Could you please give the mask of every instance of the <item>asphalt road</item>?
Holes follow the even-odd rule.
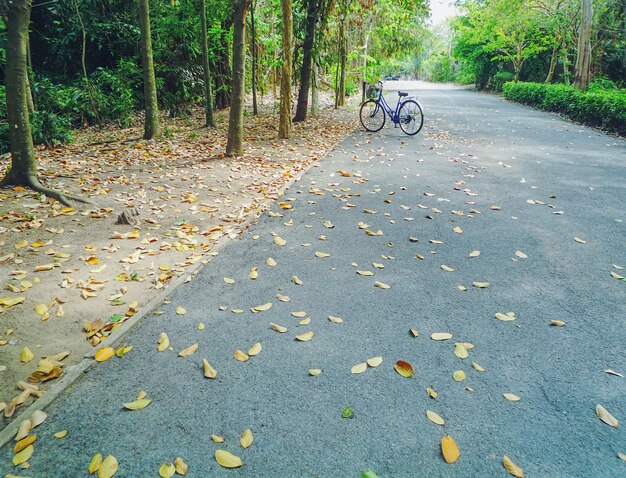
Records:
[[[293,208],[284,210],[277,204],[239,240],[229,245],[191,282],[172,295],[171,301],[124,340],[135,348],[123,359],[113,359],[96,366],[49,408],[49,418],[39,429],[30,471],[13,468],[9,446],[0,451],[0,474],[42,477],[84,477],[91,457],[97,452],[118,457],[120,477],[157,477],[160,464],[181,455],[189,465],[189,477],[356,477],[369,468],[380,477],[507,477],[501,458],[506,454],[531,477],[625,477],[626,463],[617,456],[626,451],[626,378],[606,373],[607,368],[626,375],[626,283],[610,275],[626,275],[626,238],[626,141],[486,94],[413,83],[393,83],[416,93],[426,111],[425,129],[414,138],[389,125],[374,135],[358,130],[286,192],[281,201]],[[444,433],[453,437],[462,452],[456,464],[446,464],[439,447]],[[212,456],[220,448],[241,456],[244,466],[234,471],[221,468]],[[121,403],[132,401],[141,389],[154,401],[142,411],[125,411]],[[600,403],[623,423],[616,429],[602,422],[594,411]],[[232,358],[235,349],[246,351],[258,341],[263,350],[244,364]],[[412,363],[415,376],[406,379],[393,370],[398,359]],[[351,367],[379,355],[384,363],[353,375]],[[204,379],[199,361],[205,357],[218,372],[216,380]],[[159,334],[166,331],[174,350],[158,353],[156,347]],[[242,450],[238,437],[248,428],[254,432],[254,444]],[[454,356],[456,342],[472,344],[467,360]],[[200,344],[196,354],[179,358],[176,353],[194,343]],[[446,419],[444,427],[428,421],[426,409]],[[311,324],[301,326],[293,311],[306,311]],[[253,314],[249,308],[272,301],[272,309]],[[514,321],[499,321],[494,314],[515,312]],[[436,332],[452,333],[450,341],[431,340]],[[309,330],[316,335],[306,343],[294,339]],[[289,328],[285,334],[270,329],[270,321]],[[69,436],[57,440],[51,434],[67,428]],[[452,380],[457,369],[466,373],[464,382]],[[222,445],[210,441],[212,433],[226,438]],[[504,392],[522,397],[515,403],[504,398]],[[259,267],[256,281],[247,277],[252,267]],[[285,246],[275,245],[273,233],[287,241]],[[489,282],[489,288],[474,288],[473,282]],[[427,386],[439,393],[436,399],[428,397]],[[346,405],[355,417],[341,418]],[[309,376],[308,369],[322,369],[320,376]],[[327,316],[341,317],[344,323],[332,323]],[[268,256],[276,260],[274,268],[265,264]],[[176,315],[178,305],[186,308],[186,315]],[[278,301],[277,294],[289,296],[290,302]],[[550,324],[553,320],[566,322],[561,328]],[[375,281],[391,286],[387,289],[375,287]],[[473,361],[486,370],[474,370]]]

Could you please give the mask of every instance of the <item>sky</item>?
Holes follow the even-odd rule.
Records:
[[[452,0],[431,0],[430,2],[431,16],[432,24],[435,25],[445,20],[446,18],[455,14],[455,9],[453,5],[454,1]]]

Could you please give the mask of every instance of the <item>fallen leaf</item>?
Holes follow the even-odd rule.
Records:
[[[374,274],[374,272],[365,270],[358,270],[355,272],[359,275],[364,276],[373,276]]]
[[[452,338],[452,334],[450,333],[445,333],[441,332],[439,333],[435,333],[431,334],[431,339],[437,341],[439,341],[448,340]]]
[[[619,424],[618,420],[605,408],[601,405],[599,403],[596,407],[596,414],[600,419],[602,421],[608,425],[612,427],[617,428]]]
[[[444,435],[441,442],[441,448],[444,459],[448,464],[454,463],[459,459],[460,455],[460,451],[456,443],[452,437],[448,435]]]
[[[310,341],[313,337],[314,336],[314,332],[312,331],[308,331],[308,332],[298,335],[295,338],[296,340],[304,342]]]
[[[226,283],[231,285],[236,283],[237,282],[233,279],[229,277],[224,277],[223,280]]]
[[[499,312],[495,314],[496,318],[501,321],[512,321],[516,319],[515,313],[513,312],[509,312],[505,314]]]
[[[464,344],[458,342],[455,346],[454,354],[460,359],[465,359],[469,357],[468,351]]]
[[[152,400],[148,399],[140,399],[132,402],[123,403],[124,408],[135,411],[144,409],[145,408],[150,404]]]
[[[609,369],[608,369],[604,371],[606,372],[605,373],[619,377],[623,378],[624,376],[624,375],[613,370]]]
[[[269,267],[274,267],[278,264],[277,263],[272,257],[268,257],[266,260],[266,265],[271,266]]]
[[[466,377],[465,372],[461,370],[458,370],[453,373],[453,378],[456,382],[460,382],[465,380]]]
[[[215,451],[215,459],[219,465],[225,468],[237,468],[242,466],[243,464],[242,460],[238,456],[234,455],[227,451],[219,449]]]
[[[477,363],[476,362],[472,362],[472,366],[476,371],[481,372],[485,372],[485,369]]]
[[[372,367],[376,367],[383,363],[383,357],[379,356],[367,360],[367,364]]]
[[[190,346],[180,351],[178,355],[182,357],[190,356],[196,352],[198,348],[198,343],[195,343]]]
[[[34,357],[34,355],[32,351],[27,347],[23,347],[20,354],[20,361],[23,363],[27,363],[31,361]]]
[[[525,259],[528,257],[524,252],[520,251],[516,251],[514,255],[520,258]]]
[[[512,461],[509,457],[505,455],[503,458],[503,465],[508,472],[513,476],[517,478],[524,478],[524,473],[522,469]]]
[[[333,323],[340,324],[344,322],[342,318],[330,315],[328,316],[328,320],[332,322]]]
[[[31,458],[34,452],[34,448],[33,445],[29,445],[21,451],[15,454],[12,459],[12,463],[16,466],[26,462]]]
[[[183,476],[187,474],[188,468],[188,466],[181,457],[177,457],[174,462],[175,468],[176,473]]]
[[[308,371],[309,375],[314,376],[319,376],[322,372],[322,370],[320,369],[311,369]]]
[[[342,411],[342,418],[346,419],[350,419],[354,418],[354,413],[351,408],[352,407],[346,406],[345,406]]]
[[[405,361],[397,361],[394,367],[397,373],[406,378],[412,377],[413,373],[413,368],[411,364]]]
[[[98,470],[98,478],[109,478],[113,477],[116,473],[118,469],[118,464],[117,459],[112,455],[108,455],[102,462]]]
[[[315,256],[319,258],[326,258],[331,256],[331,254],[323,252],[318,252],[320,251],[316,252],[315,251]]]
[[[419,337],[419,331],[415,329],[410,329],[410,333],[411,333],[413,337]]]
[[[587,242],[587,241],[582,239],[578,237],[574,237],[574,240],[579,243],[584,244],[588,243]]]
[[[288,243],[286,241],[279,236],[275,236],[274,239],[274,244],[278,246],[284,246]]]
[[[274,323],[270,323],[270,327],[271,329],[280,333],[285,333],[289,330],[287,328]]]
[[[242,434],[241,438],[240,439],[240,443],[241,447],[245,449],[252,445],[253,441],[254,441],[254,437],[252,432],[251,429],[246,429]]]
[[[159,352],[163,352],[165,350],[170,346],[170,342],[168,337],[167,334],[162,332],[159,336],[158,341],[158,345],[157,349]]]
[[[620,459],[626,462],[626,454],[619,452],[617,454]]]
[[[176,309],[176,314],[181,315],[185,315],[187,312],[186,308],[182,307],[183,306],[178,306]]]
[[[477,250],[470,252],[469,257],[472,258],[479,257],[481,253]]]
[[[61,430],[61,431],[54,433],[53,436],[58,439],[61,439],[68,435],[68,430]]]
[[[508,400],[514,402],[520,401],[521,399],[522,398],[512,393],[504,393],[503,396]]]
[[[99,453],[96,453],[90,462],[89,466],[88,467],[88,472],[89,474],[93,474],[95,472],[99,469],[101,465],[103,460],[103,456]]]
[[[249,349],[248,354],[250,356],[254,356],[258,355],[261,351],[262,350],[262,346],[260,342],[257,342]]]
[[[282,302],[289,302],[291,301],[290,297],[281,294],[277,294],[276,299]]]
[[[206,359],[202,360],[203,365],[203,369],[204,375],[206,378],[215,379],[217,375],[217,371],[212,367]]]
[[[426,390],[428,395],[433,399],[435,399],[437,398],[438,394],[435,390],[430,387],[429,386]]]
[[[294,284],[299,285],[303,285],[303,282],[296,276],[292,276],[292,278],[291,279]]]
[[[31,430],[42,424],[47,418],[47,413],[46,413],[41,410],[35,410],[32,414],[30,419],[31,425]]]
[[[354,374],[359,374],[365,372],[367,369],[368,364],[365,362],[354,365],[351,369],[351,373]]]
[[[426,414],[428,419],[432,422],[436,424],[441,426],[445,425],[445,421],[441,416],[434,412],[430,410],[426,410]]]
[[[377,288],[384,289],[389,289],[391,286],[387,284],[377,281],[375,281],[375,285]]]
[[[162,478],[171,478],[175,473],[176,472],[175,467],[172,463],[164,463],[160,466],[159,471],[159,476]]]
[[[487,288],[490,286],[489,282],[473,282],[473,286],[477,288]]]
[[[270,302],[254,307],[252,307],[251,310],[254,313],[256,313],[269,310],[272,306],[273,304]]]
[[[214,435],[215,434],[211,435],[211,440],[216,443],[222,443],[224,442],[224,438],[220,436]]]
[[[254,267],[250,270],[249,275],[249,279],[252,280],[256,280],[258,277],[258,271],[257,267]]]
[[[558,327],[562,327],[566,325],[567,324],[563,321],[559,320],[551,320],[550,323],[550,325]]]
[[[14,455],[20,452],[26,448],[31,445],[37,440],[38,436],[36,435],[30,435],[18,441],[15,445],[13,451]]]
[[[249,356],[240,350],[238,348],[234,353],[234,358],[239,361],[241,362],[245,362],[249,360]]]
[[[96,352],[95,357],[94,357],[97,362],[102,362],[107,360],[114,356],[115,352],[113,348],[111,347],[102,347]]]

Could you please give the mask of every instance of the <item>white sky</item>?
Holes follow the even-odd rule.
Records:
[[[454,4],[453,0],[430,0],[431,18],[433,26],[443,21],[448,17],[455,16],[456,10],[453,5]]]

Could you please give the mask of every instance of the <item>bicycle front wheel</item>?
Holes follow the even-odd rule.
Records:
[[[422,128],[424,119],[421,107],[415,100],[406,100],[400,107],[398,118],[400,127],[405,134],[410,135],[416,135]]]
[[[361,105],[360,112],[360,122],[367,131],[372,132],[376,132],[382,129],[385,123],[386,117],[385,112],[381,106],[374,100],[368,100]]]

